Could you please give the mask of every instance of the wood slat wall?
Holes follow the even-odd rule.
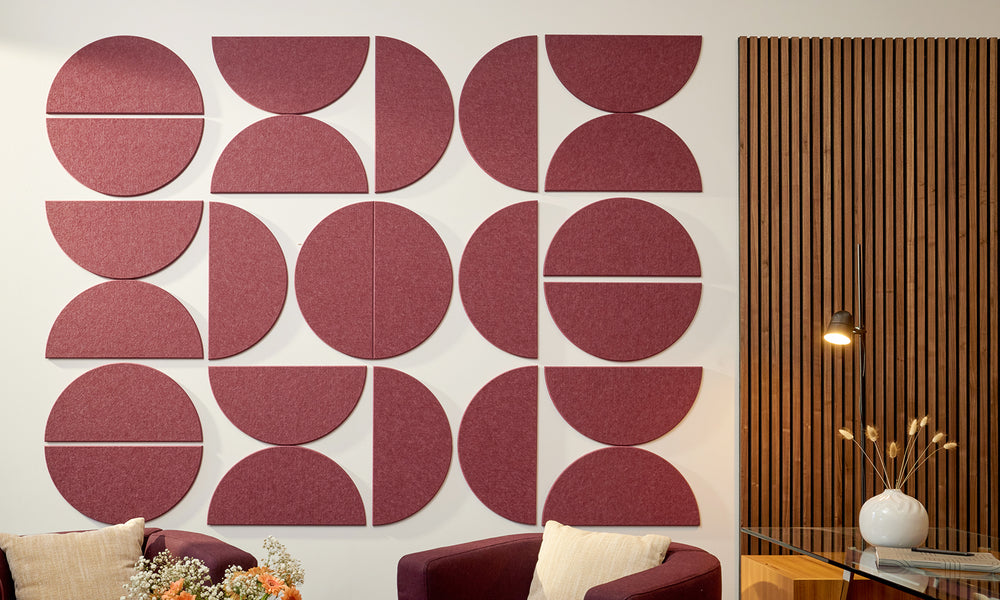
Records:
[[[862,501],[882,489],[857,452],[835,435],[841,425],[858,431],[856,400],[861,364],[851,345],[844,350],[822,342],[822,332],[834,310],[855,310],[854,247],[862,244],[867,415],[887,439],[904,440],[907,418],[930,415],[928,430],[945,431],[960,447],[931,461],[905,490],[927,506],[932,526],[950,526],[1000,537],[1000,406],[1000,316],[998,312],[998,161],[998,39],[859,39],[746,37],[739,39],[741,268],[741,523],[748,525],[854,525]],[[760,542],[743,539],[743,554],[767,551]]]

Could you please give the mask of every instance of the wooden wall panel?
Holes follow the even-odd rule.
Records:
[[[854,525],[860,504],[882,488],[860,457],[834,434],[839,426],[858,430],[856,396],[864,368],[867,421],[878,425],[886,438],[904,439],[907,419],[929,414],[932,428],[946,432],[960,447],[928,464],[905,490],[926,504],[932,526],[950,526],[1000,537],[1000,405],[1000,316],[998,312],[998,188],[998,39],[869,39],[744,37],[739,40],[741,278],[741,523],[749,525]],[[861,292],[867,349],[863,362],[853,349],[838,349],[822,342],[822,331],[834,310],[855,309],[854,247],[861,242],[865,283]],[[759,542],[743,540],[743,553],[762,551]]]

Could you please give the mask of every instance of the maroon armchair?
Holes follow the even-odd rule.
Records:
[[[397,591],[399,600],[526,600],[542,539],[542,533],[529,533],[504,536],[425,551],[403,556],[397,566]],[[584,600],[627,600],[721,599],[721,566],[717,558],[702,549],[672,541],[662,565],[589,589]]]
[[[200,559],[208,568],[213,582],[219,582],[223,579],[225,571],[230,565],[239,565],[246,569],[257,566],[257,560],[253,555],[214,537],[200,533],[177,530],[164,530],[157,528],[144,528],[144,555],[151,559],[165,549],[169,549],[173,555],[190,557]],[[0,550],[0,600],[16,600],[14,593],[14,584],[6,557]]]

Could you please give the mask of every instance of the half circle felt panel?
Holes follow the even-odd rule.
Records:
[[[282,251],[273,234],[258,218],[240,208],[227,204],[214,202],[210,204],[209,245],[209,272],[208,351],[210,359],[220,359],[241,353],[259,342],[274,326],[284,306],[288,285],[288,274]]]
[[[212,38],[212,47],[216,63],[222,76],[233,90],[248,103],[265,111],[281,114],[304,114],[325,107],[338,99],[351,88],[360,75],[366,61],[369,47],[369,37],[304,36],[300,37],[249,37],[221,36]]]
[[[49,114],[203,114],[203,102],[199,87],[191,71],[177,55],[163,45],[149,39],[133,36],[114,36],[95,41],[80,49],[59,70],[50,88],[46,109]]]
[[[590,204],[572,215],[558,230],[549,247],[545,261],[545,276],[626,276],[697,277],[701,275],[700,261],[696,247],[686,229],[669,213],[653,203],[631,198],[612,198]]]
[[[542,521],[554,520],[563,524],[585,526],[695,526],[701,524],[697,501],[689,484],[680,472],[667,461],[655,454],[639,448],[617,447],[601,449],[586,455],[569,466],[557,479],[549,493],[544,505]]]
[[[387,192],[405,187],[420,179],[437,164],[449,143],[454,125],[454,105],[448,84],[440,70],[429,57],[415,47],[393,38],[377,36],[375,46],[376,64],[375,77],[375,192]]]
[[[373,477],[373,525],[384,525],[400,521],[416,513],[434,497],[443,484],[451,463],[452,440],[451,431],[446,414],[434,395],[421,383],[403,372],[382,367],[374,367],[373,380],[374,404]]]
[[[50,144],[57,158],[70,175],[83,185],[97,192],[111,196],[128,197],[145,194],[164,187],[184,171],[194,156],[200,144],[205,120],[197,118],[50,118],[46,120]]]
[[[671,98],[685,85],[692,74],[699,58],[702,40],[699,36],[633,35],[546,35],[545,42],[548,59],[558,78],[571,93],[585,103],[604,111],[620,113],[634,113],[652,108]]]
[[[46,358],[203,358],[200,335],[192,317],[179,301],[163,289],[141,281],[123,280],[99,284],[79,294],[59,314],[50,331],[46,349]]]
[[[201,221],[203,203],[180,201],[50,201],[46,203],[46,213],[53,236],[64,252],[81,267],[100,276],[117,279],[127,279],[143,277],[159,271],[177,259],[187,248],[196,234]]]
[[[63,390],[50,411],[45,432],[45,442],[202,442],[202,430],[197,412],[187,393],[172,379],[158,370],[139,364],[117,363],[98,367],[83,374]]]
[[[278,445],[305,444],[327,435],[343,423],[354,410],[363,391],[366,375],[366,367],[290,366],[209,367],[209,378],[214,396],[227,418],[243,432],[266,443]]]
[[[459,118],[463,139],[470,154],[484,172],[507,186],[524,191],[538,191],[538,79],[537,36],[515,38],[498,46],[480,59],[467,78],[460,97]]]
[[[631,114],[614,114],[596,118],[582,125],[571,133],[558,147],[549,165],[545,185],[547,191],[637,191],[700,192],[702,188],[699,168],[690,150],[677,134],[659,122],[641,115]]]
[[[590,438],[606,444],[623,446],[644,444],[662,436],[675,427],[689,412],[698,394],[702,377],[702,367],[545,367],[545,378],[550,397],[561,415],[576,430]]]
[[[517,523],[536,524],[536,518],[538,433],[538,367],[523,367],[505,373],[492,380],[477,393],[466,410],[461,423],[458,438],[458,452],[462,471],[469,486],[482,503],[499,515]]]
[[[363,503],[358,489],[344,469],[321,453],[306,448],[291,446],[266,448],[250,455],[232,467],[219,483],[210,502],[207,523],[212,525],[365,525],[367,520]]]
[[[561,332],[576,346],[594,356],[612,361],[635,361],[655,355],[675,343],[688,328],[695,316],[700,300],[702,287],[700,283],[559,282],[545,282],[544,287],[549,311]]]
[[[538,204],[534,200],[507,207],[492,215],[477,228],[466,245],[461,261],[459,273],[459,287],[465,312],[479,333],[497,347],[511,354],[528,358],[538,358]]]
[[[176,505],[189,491],[199,471],[202,457],[202,447],[190,446],[67,446],[50,445],[45,447],[45,457],[50,476],[58,491],[70,505],[86,516],[103,523],[121,523],[138,516],[151,520],[164,514]]]
[[[367,175],[357,151],[343,135],[322,121],[304,116],[286,115],[267,118],[249,126],[234,137],[225,148],[216,164],[211,185],[211,193],[368,193]]]

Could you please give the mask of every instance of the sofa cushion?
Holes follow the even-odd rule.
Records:
[[[0,549],[5,553],[15,585],[15,595],[18,600],[46,600],[64,598],[116,599],[123,595],[124,589],[134,571],[134,565],[141,555],[144,536],[144,518],[136,518],[122,524],[91,531],[56,534],[44,534],[25,536],[0,533]]]
[[[589,588],[654,567],[662,563],[670,543],[670,537],[658,535],[635,536],[615,533],[593,532],[573,528],[554,521],[548,521],[545,525],[537,562],[529,593],[528,600],[582,600]]]

